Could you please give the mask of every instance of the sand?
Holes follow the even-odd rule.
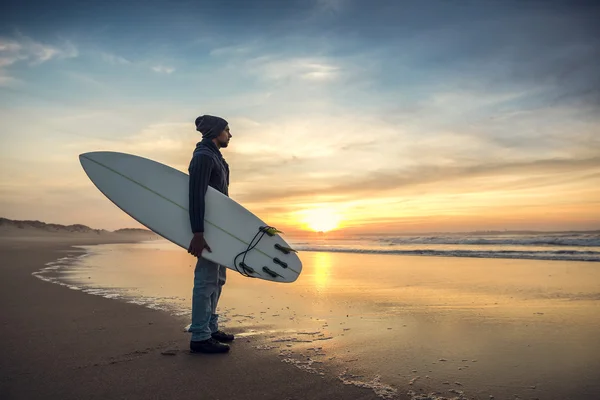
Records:
[[[239,335],[228,355],[191,355],[187,352],[189,335],[181,330],[189,321],[189,312],[172,312],[189,307],[191,257],[181,250],[160,248],[159,241],[145,244],[117,244],[148,239],[125,235],[43,235],[15,239],[13,235],[0,240],[0,298],[4,307],[0,398],[97,398],[294,399],[405,399],[412,400],[521,399],[576,400],[600,398],[600,342],[597,335],[600,276],[596,263],[383,256],[303,252],[305,270],[295,285],[279,285],[230,274],[221,307],[227,329]],[[49,261],[86,252],[94,253],[78,266],[70,266],[58,285],[43,281],[55,272],[39,273]],[[84,293],[87,283],[108,289],[94,296]],[[142,306],[126,302],[143,298],[151,299]],[[176,308],[161,310],[148,308],[168,304]],[[363,275],[365,267],[374,274]],[[116,244],[94,246],[99,242]]]
[[[17,238],[8,235],[0,239],[0,299],[2,306],[2,327],[0,339],[0,398],[5,399],[179,399],[378,399],[372,390],[344,384],[338,378],[308,374],[252,347],[251,341],[235,340],[231,353],[224,355],[188,354],[189,336],[180,331],[186,319],[180,320],[164,312],[87,294],[44,282],[32,275],[47,263],[61,257],[76,244],[92,244],[101,242],[132,241],[138,238],[65,235],[33,235]]]

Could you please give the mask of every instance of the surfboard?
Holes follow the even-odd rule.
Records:
[[[193,236],[189,215],[189,175],[179,170],[159,162],[135,155],[109,151],[96,151],[80,154],[79,158],[84,171],[96,187],[119,208],[137,221],[162,237],[187,250]],[[205,238],[212,251],[203,250],[202,257],[247,276],[275,282],[289,283],[296,281],[302,270],[302,263],[298,255],[283,238],[281,233],[234,200],[209,186],[205,198]]]

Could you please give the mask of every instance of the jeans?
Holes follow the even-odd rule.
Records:
[[[199,257],[194,272],[194,283],[192,297],[192,322],[189,330],[192,334],[191,341],[199,341],[209,339],[212,333],[218,331],[218,315],[216,312],[218,302],[224,285],[226,280],[226,267],[217,264],[202,257]]]

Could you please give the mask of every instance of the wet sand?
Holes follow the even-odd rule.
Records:
[[[3,249],[1,255],[10,255],[14,263],[2,263],[3,277],[11,276],[13,269],[26,271],[21,277],[23,282],[2,291],[3,304],[12,304],[4,335],[11,335],[2,352],[11,356],[2,361],[2,371],[10,371],[2,386],[14,390],[8,398],[37,398],[29,393],[54,393],[57,398],[74,398],[88,390],[102,397],[152,398],[172,397],[217,398],[318,398],[439,400],[444,399],[596,399],[600,393],[600,348],[599,331],[600,272],[596,263],[340,254],[303,252],[304,272],[293,286],[246,279],[231,270],[220,309],[226,328],[239,334],[231,353],[225,356],[192,356],[186,353],[189,336],[182,328],[189,323],[189,297],[193,259],[184,252],[160,245],[160,241],[147,243],[76,247],[66,254],[67,242],[43,246],[44,259],[34,258],[30,242],[20,251]],[[49,270],[34,277],[51,260],[65,256],[91,255],[59,274],[51,263]],[[30,338],[47,335],[51,348]],[[45,300],[25,295],[35,288]],[[35,309],[42,310],[35,326],[28,323],[36,318]],[[54,282],[76,290],[44,282],[58,277]],[[29,379],[34,376],[42,378],[32,386]],[[207,374],[219,378],[208,383]],[[202,386],[211,384],[208,393]]]
[[[244,339],[234,341],[232,352],[226,355],[191,355],[187,352],[189,337],[181,328],[188,318],[179,319],[165,312],[88,294],[45,282],[32,275],[47,263],[76,250],[70,245],[120,241],[124,243],[133,239],[41,235],[40,237],[14,238],[0,237],[0,299],[3,313],[0,343],[0,399],[164,399],[168,398],[187,399],[377,399],[371,390],[345,385],[335,378],[304,373],[291,365],[286,365],[270,355],[256,350]]]

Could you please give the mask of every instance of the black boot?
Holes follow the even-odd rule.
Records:
[[[199,352],[202,353],[224,353],[229,351],[230,347],[227,345],[221,343],[213,338],[201,341],[190,341],[190,352],[195,353]]]
[[[225,332],[219,330],[211,334],[212,337],[220,342],[230,342],[234,340],[234,335],[225,333]]]

